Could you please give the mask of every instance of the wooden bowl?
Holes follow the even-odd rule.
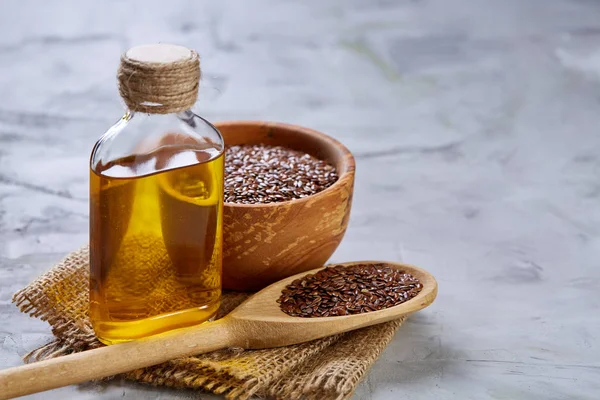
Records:
[[[340,178],[333,185],[319,193],[305,198],[277,203],[261,204],[246,204],[224,203],[223,226],[223,287],[232,290],[257,290],[288,276],[320,267],[329,259],[343,238],[349,219],[354,183],[355,161],[348,149],[334,139],[314,130],[289,124],[252,121],[234,121],[215,124],[224,137],[226,145],[253,144],[279,145],[305,152],[327,161],[336,167]]]

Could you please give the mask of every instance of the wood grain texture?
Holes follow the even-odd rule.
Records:
[[[283,288],[294,280],[306,274],[302,273],[273,284],[251,297],[226,316],[220,320],[135,341],[109,346],[0,371],[0,399],[6,399],[109,376],[161,363],[176,358],[204,353],[233,346],[249,349],[269,348],[296,344],[396,319],[424,308],[433,302],[437,294],[437,283],[434,277],[424,270],[410,265],[394,263],[384,263],[391,267],[400,269],[416,276],[423,285],[422,291],[414,298],[400,305],[369,313],[343,316],[310,318],[292,317],[281,311],[277,302]],[[367,263],[380,261],[363,261]]]
[[[406,264],[381,261],[362,261],[337,264],[347,266],[365,263],[382,263],[387,266],[407,272],[418,278],[423,285],[421,292],[411,300],[393,307],[368,313],[340,316],[307,318],[290,316],[282,311],[276,301],[280,296],[283,289],[293,281],[309,273],[316,273],[320,268],[297,274],[270,285],[247,300],[230,313],[227,318],[234,321],[235,328],[239,331],[232,335],[235,339],[238,346],[249,349],[257,349],[284,346],[308,341],[396,319],[401,316],[411,314],[428,306],[434,301],[437,295],[437,283],[434,277],[426,271],[418,267]]]
[[[269,284],[294,274],[320,267],[326,262],[336,249],[344,236],[349,220],[354,182],[355,164],[353,156],[341,143],[330,137],[314,130],[289,124],[245,121],[215,123],[222,134],[227,145],[264,143],[270,145],[279,145],[302,151],[329,162],[336,167],[339,175],[338,181],[320,193],[306,198],[278,203],[248,205],[244,204],[225,203],[224,211],[223,287],[227,289],[242,290],[258,290]]]

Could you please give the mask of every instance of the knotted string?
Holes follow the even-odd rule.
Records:
[[[198,53],[190,49],[190,57],[188,58],[166,63],[144,62],[129,58],[126,53],[122,55],[117,77],[119,84],[119,92],[125,103],[131,111],[158,114],[175,113],[189,109],[196,103],[201,72]]]

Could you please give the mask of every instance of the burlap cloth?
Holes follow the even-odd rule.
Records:
[[[245,351],[241,349],[222,350],[198,356],[173,360],[163,364],[123,374],[126,379],[157,385],[186,388],[194,388],[225,395],[229,399],[247,399],[253,396],[264,398],[289,399],[345,399],[351,396],[358,383],[392,338],[403,319],[296,345],[274,349]],[[88,247],[72,253],[46,273],[14,295],[13,300],[22,312],[49,322],[56,339],[46,345],[31,352],[25,357],[26,361],[41,360],[103,346],[95,337],[88,318],[88,256]],[[226,314],[244,300],[249,294],[225,292],[218,318]]]

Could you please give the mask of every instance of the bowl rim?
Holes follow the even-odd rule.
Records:
[[[355,159],[353,155],[346,146],[336,139],[324,133],[314,129],[294,124],[271,121],[249,120],[227,120],[223,121],[216,121],[212,123],[219,131],[223,135],[221,131],[221,126],[230,126],[259,125],[269,127],[274,127],[297,131],[308,136],[318,137],[341,151],[347,165],[346,170],[331,186],[315,194],[303,198],[271,203],[259,203],[249,204],[231,203],[223,202],[224,207],[255,208],[265,208],[276,207],[292,203],[301,204],[322,195],[335,190],[342,185],[342,181],[348,179],[347,176],[353,176],[355,172]]]

